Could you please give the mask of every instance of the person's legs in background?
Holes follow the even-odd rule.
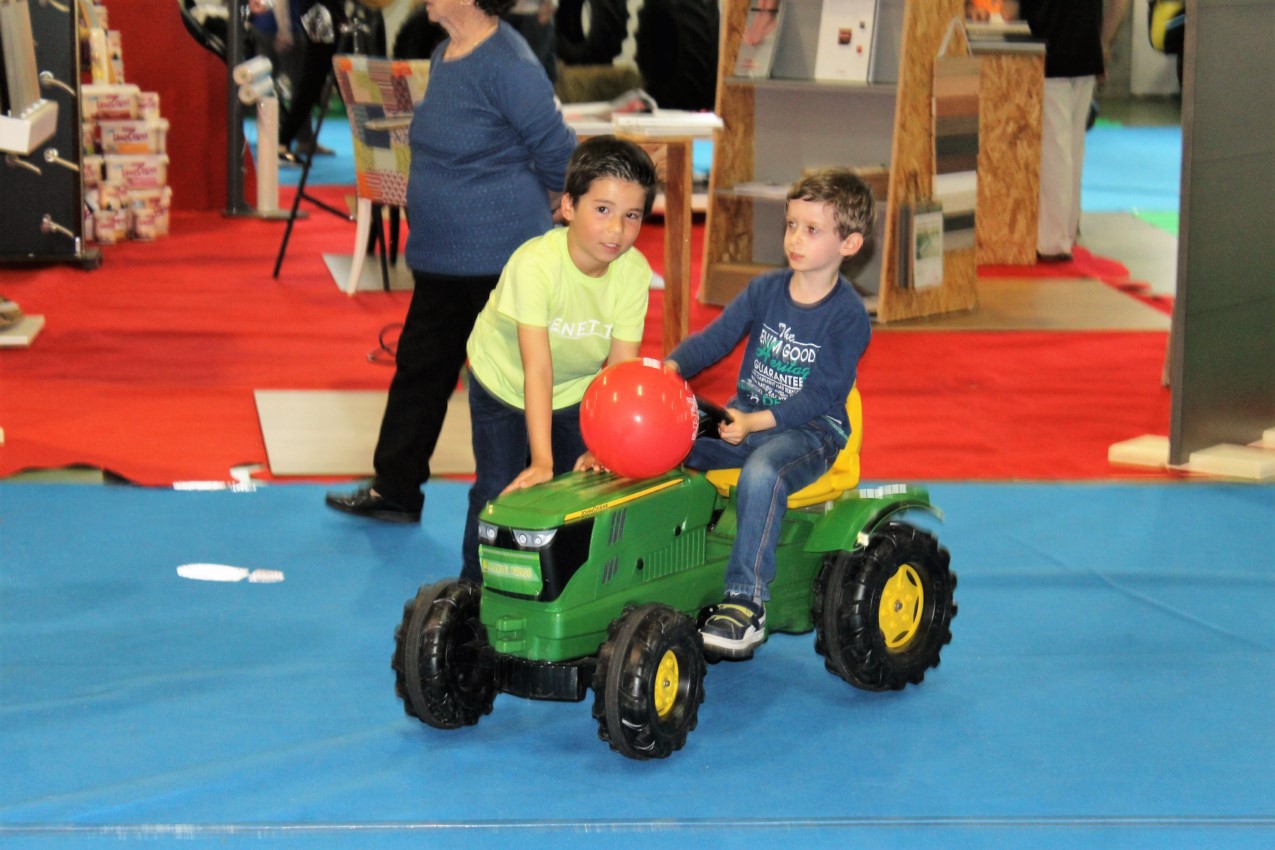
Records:
[[[326,501],[329,506],[350,514],[395,521],[418,521],[424,499],[420,489],[430,476],[430,461],[440,435],[449,400],[455,390],[466,355],[466,344],[475,320],[498,281],[498,275],[472,276],[437,275],[415,272],[415,288],[396,351],[396,370],[391,384],[373,461],[376,474],[371,484],[348,494],[329,493]]]
[[[557,83],[556,30],[553,15],[553,0],[521,0],[506,18],[528,43],[533,53],[541,62],[551,83]]]
[[[1095,78],[1091,76],[1076,78],[1046,78],[1042,124],[1042,138],[1039,215],[1037,251],[1042,260],[1064,260],[1070,258],[1078,234],[1080,207],[1080,190],[1083,165],[1085,125],[1093,93]]]

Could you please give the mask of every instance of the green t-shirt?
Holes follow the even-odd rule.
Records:
[[[467,352],[472,373],[488,392],[511,406],[525,409],[523,368],[516,331],[520,324],[548,328],[553,371],[553,409],[560,409],[580,402],[590,381],[605,364],[613,339],[640,343],[643,334],[652,271],[644,256],[633,248],[613,261],[603,277],[592,278],[579,271],[569,257],[566,228],[559,227],[525,243],[513,253],[468,339]]]

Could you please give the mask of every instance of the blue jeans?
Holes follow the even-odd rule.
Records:
[[[725,592],[768,601],[770,585],[776,574],[776,550],[789,495],[815,481],[829,469],[843,444],[839,435],[821,419],[796,428],[751,433],[737,446],[715,438],[697,439],[684,465],[697,469],[741,468],[736,496],[737,530],[726,570]]]
[[[476,463],[476,479],[469,493],[468,511],[462,544],[463,568],[460,577],[481,583],[482,575],[478,557],[477,523],[480,511],[527,467],[530,460],[530,449],[524,410],[510,406],[490,394],[470,373],[469,396],[473,450]],[[553,411],[552,430],[553,469],[555,476],[570,471],[585,449],[580,429],[579,408],[578,404]]]

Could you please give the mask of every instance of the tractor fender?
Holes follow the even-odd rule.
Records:
[[[866,489],[832,503],[826,514],[817,521],[804,546],[806,552],[851,551],[863,545],[860,535],[866,536],[896,514],[911,510],[923,510],[942,520],[942,512],[931,504],[928,492],[922,488],[903,485]]]

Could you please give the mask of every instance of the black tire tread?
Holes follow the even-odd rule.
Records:
[[[939,666],[941,649],[951,641],[950,622],[958,610],[953,596],[958,577],[950,568],[950,556],[933,535],[907,523],[891,522],[873,532],[865,546],[852,552],[830,553],[816,580],[812,615],[816,628],[816,651],[825,658],[826,669],[858,688],[874,691],[895,690],[923,681],[926,671]],[[883,586],[904,562],[919,570],[926,592],[926,610],[922,632],[905,652],[888,653],[878,621],[877,611]]]
[[[609,626],[607,639],[600,651],[594,677],[595,698],[592,713],[599,725],[599,738],[617,752],[630,758],[641,760],[667,757],[683,747],[689,734],[697,725],[699,708],[704,696],[703,680],[706,667],[695,624],[690,618],[665,605],[649,604],[631,609]],[[665,650],[679,648],[679,676],[686,683],[683,700],[675,709],[675,716],[664,722],[654,715],[649,677],[653,675]]]
[[[477,623],[482,588],[472,582],[449,579],[427,586],[422,586],[415,598],[405,603],[402,621],[395,630],[395,647],[391,662],[395,675],[395,693],[403,702],[405,713],[435,728],[450,729],[473,725],[492,710],[495,697],[494,685],[480,683],[463,690],[457,685],[457,677],[465,672],[452,669],[450,653],[458,631],[467,629],[480,634],[482,628]]]

